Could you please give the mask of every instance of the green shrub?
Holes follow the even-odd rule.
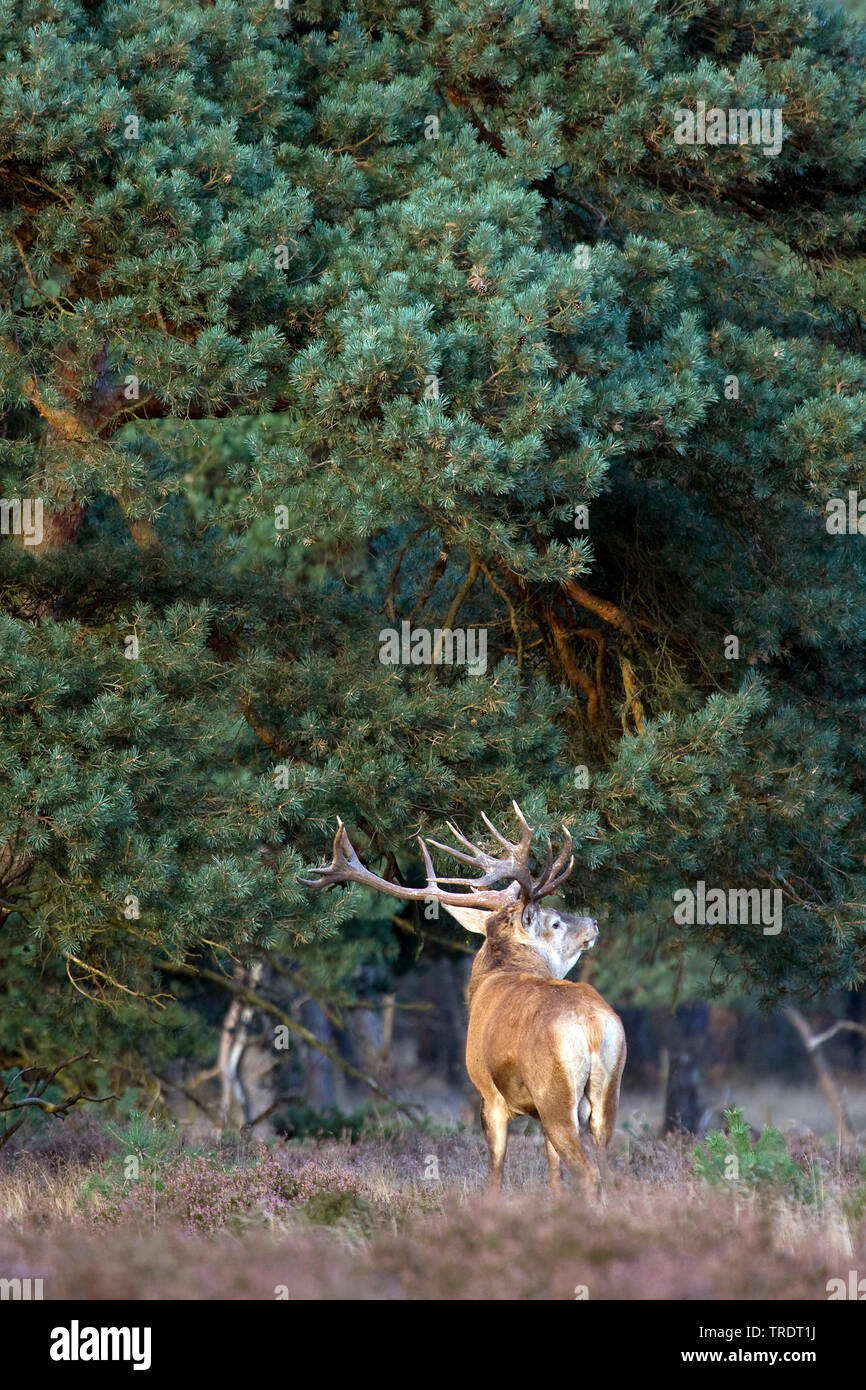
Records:
[[[282,1107],[274,1117],[274,1124],[278,1133],[288,1139],[323,1138],[333,1138],[340,1139],[347,1136],[353,1144],[359,1140],[367,1119],[363,1110],[345,1112],[335,1107],[329,1107],[319,1110],[299,1104]]]
[[[694,1152],[694,1167],[698,1175],[715,1184],[723,1180],[742,1182],[754,1186],[766,1184],[795,1187],[800,1195],[806,1195],[808,1184],[804,1182],[805,1176],[789,1153],[784,1135],[776,1128],[766,1125],[754,1143],[742,1109],[734,1108],[724,1112],[728,1127],[727,1132],[716,1130],[707,1134],[704,1145],[699,1145]]]
[[[104,1161],[97,1170],[88,1176],[81,1189],[80,1202],[87,1209],[98,1207],[104,1219],[113,1220],[119,1216],[121,1202],[143,1182],[154,1193],[164,1191],[164,1177],[169,1168],[180,1158],[183,1152],[176,1127],[140,1112],[133,1112],[124,1126],[108,1121],[104,1128],[118,1146],[119,1151]]]
[[[853,1226],[858,1226],[866,1217],[866,1158],[860,1164],[860,1174],[854,1187],[842,1198],[842,1208],[846,1216]]]
[[[316,1193],[303,1204],[303,1213],[307,1220],[316,1225],[329,1226],[348,1224],[357,1227],[360,1233],[368,1236],[372,1235],[376,1225],[376,1211],[372,1205],[356,1192],[332,1190],[323,1190]]]

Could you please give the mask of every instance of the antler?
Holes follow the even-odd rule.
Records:
[[[548,837],[545,870],[539,879],[535,880],[532,897],[536,900],[553,893],[559,886],[567,880],[574,866],[574,856],[572,852],[573,840],[568,829],[563,823],[562,827],[565,838],[561,849],[554,862],[551,843]]]
[[[356,882],[403,900],[426,900],[432,897],[446,906],[467,906],[496,911],[522,898],[526,902],[535,901],[550,894],[566,880],[573,868],[572,837],[564,825],[565,841],[554,863],[549,839],[546,866],[541,876],[533,877],[530,867],[532,831],[515,800],[512,804],[521,829],[520,841],[512,843],[501,834],[482,811],[482,817],[487,827],[508,853],[498,858],[485,852],[468,839],[449,821],[448,828],[465,849],[460,850],[433,840],[429,842],[459,861],[484,871],[479,878],[437,877],[427,844],[422,837],[418,836],[427,874],[427,888],[411,888],[390,882],[364,867],[350,841],[343,822],[338,819],[331,864],[314,868],[317,879],[298,878],[306,886],[318,890],[338,884]],[[507,888],[496,889],[492,886],[504,879],[509,880]],[[467,890],[456,892],[448,891],[443,884]]]
[[[452,822],[446,822],[450,831],[470,854],[433,840],[429,842],[457,860],[486,871],[481,879],[473,880],[462,878],[437,879],[439,883],[487,885],[507,877],[517,883],[522,893],[528,900],[532,893],[532,880],[530,868],[530,857],[532,832],[515,800],[512,804],[521,828],[521,839],[516,845],[510,842],[500,833],[482,811],[481,816],[487,827],[499,842],[508,852],[507,856],[497,858],[488,854],[466,838]],[[428,865],[428,878],[433,865]]]
[[[320,877],[313,879],[298,878],[304,885],[317,890],[339,884],[357,882],[394,897],[406,900],[428,900],[431,896],[446,906],[470,906],[496,911],[517,900],[520,895],[520,885],[514,881],[505,889],[494,890],[489,885],[504,875],[489,873],[479,880],[447,880],[445,881],[471,884],[469,892],[449,892],[442,889],[436,877],[428,849],[424,841],[419,837],[428,877],[427,888],[412,888],[390,882],[364,867],[350,841],[342,821],[338,819],[338,828],[334,841],[332,863],[312,870]]]

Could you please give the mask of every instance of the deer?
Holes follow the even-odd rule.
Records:
[[[481,1099],[481,1120],[488,1151],[488,1188],[501,1190],[509,1120],[522,1114],[537,1119],[543,1129],[551,1190],[562,1191],[562,1164],[585,1191],[600,1175],[600,1165],[614,1129],[626,1052],[623,1022],[590,984],[565,980],[583,952],[595,946],[599,926],[594,918],[574,916],[552,905],[541,905],[569,878],[574,866],[572,835],[563,824],[564,842],[555,858],[548,838],[546,862],[533,873],[532,830],[517,803],[511,802],[521,831],[516,844],[505,838],[482,811],[482,818],[501,851],[491,855],[466,838],[450,821],[445,822],[461,849],[430,839],[430,845],[481,873],[476,877],[437,877],[427,842],[418,835],[427,878],[427,887],[410,887],[384,879],[363,866],[339,818],[331,863],[309,871],[317,876],[298,880],[314,891],[356,882],[403,901],[438,901],[466,930],[485,938],[473,962],[468,990],[467,1072]],[[595,1151],[590,1159],[581,1138],[580,1125],[588,1127]]]

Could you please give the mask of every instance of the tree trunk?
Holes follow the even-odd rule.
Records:
[[[318,1111],[334,1107],[337,1102],[337,1078],[335,1063],[328,1057],[310,1047],[298,1049],[304,1054],[302,1058],[303,1073],[302,1082],[303,1097],[306,1104]],[[332,1046],[337,1046],[338,1042],[329,1020],[315,1000],[307,999],[300,1008],[300,1018],[302,1022],[318,1040]]]
[[[709,1010],[705,1003],[678,1006],[668,1025],[667,1036],[669,1063],[662,1134],[673,1132],[698,1133],[703,1112],[701,1097]]]
[[[244,1054],[250,1040],[250,1025],[255,1012],[252,1007],[233,999],[223,1020],[218,1057],[218,1064],[221,1080],[220,1118],[224,1127],[239,1128],[241,1124],[251,1124],[253,1117],[251,1100],[243,1069]],[[263,964],[257,960],[249,969],[237,963],[234,970],[234,978],[237,983],[255,991],[261,979]]]

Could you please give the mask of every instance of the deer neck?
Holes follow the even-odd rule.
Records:
[[[507,973],[527,974],[544,978],[555,978],[554,972],[546,959],[530,945],[487,937],[473,963],[467,995],[467,1002],[471,1005],[474,996],[483,980],[494,974]]]

